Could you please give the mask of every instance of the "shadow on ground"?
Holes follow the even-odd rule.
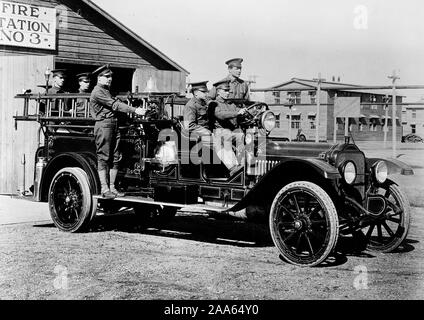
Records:
[[[134,214],[125,213],[113,215],[97,216],[92,223],[89,232],[94,233],[113,231],[131,233],[147,234],[155,236],[189,240],[242,247],[274,247],[267,223],[257,223],[242,221],[230,217],[214,218],[203,215],[190,214],[178,215],[169,223],[160,227],[159,226],[145,227],[140,226]],[[351,236],[340,236],[338,241],[335,252],[323,263],[318,267],[332,267],[341,265],[347,262],[349,256],[365,258],[375,258],[374,254],[369,252]],[[413,245],[419,241],[407,239],[394,253],[403,253],[412,251],[415,249]],[[35,227],[56,228],[53,224],[35,225]]]

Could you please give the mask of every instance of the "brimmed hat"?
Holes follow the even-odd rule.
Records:
[[[223,80],[219,81],[213,84],[214,87],[216,87],[216,89],[229,90],[230,90],[230,84],[229,80]]]
[[[55,69],[51,71],[53,76],[53,77],[59,75],[64,76],[62,77],[66,77],[68,75],[66,74],[67,70],[65,69]]]
[[[87,72],[83,73],[81,73],[77,75],[76,76],[78,80],[78,81],[91,80],[91,73]]]
[[[194,92],[195,90],[206,91],[206,92],[208,91],[207,84],[210,81],[204,81],[200,82],[196,82],[190,83],[191,87],[191,91]]]
[[[241,58],[234,58],[232,59],[231,59],[225,62],[228,66],[229,67],[242,67],[242,65],[243,59]]]
[[[98,77],[102,76],[106,76],[114,74],[113,73],[109,66],[110,65],[104,65],[92,72],[92,75],[94,75]]]

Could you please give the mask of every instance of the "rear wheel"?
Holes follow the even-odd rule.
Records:
[[[283,259],[292,264],[302,266],[316,266],[325,260],[331,252],[335,246],[338,238],[338,216],[334,205],[331,199],[323,189],[314,183],[303,181],[292,183],[286,186],[278,193],[273,202],[270,213],[269,220],[271,235],[274,243],[280,252]]]
[[[411,211],[408,199],[402,190],[395,184],[388,184],[379,188],[378,193],[385,196],[387,207],[381,219],[375,221],[369,226],[362,230],[368,243],[367,248],[371,251],[382,252],[386,253],[391,252],[399,247],[406,237],[408,233],[410,224],[410,211]]]
[[[96,213],[97,204],[93,199],[89,179],[85,171],[79,168],[64,168],[55,175],[50,185],[48,201],[51,217],[56,227],[61,230],[67,232],[76,232],[85,230]]]
[[[169,223],[173,219],[177,212],[177,208],[173,207],[168,207],[157,205],[142,204],[144,205],[140,205],[134,206],[134,212],[136,216],[138,224],[142,227],[146,228],[147,227],[162,227]]]

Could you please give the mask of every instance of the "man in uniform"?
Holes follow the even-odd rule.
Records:
[[[228,98],[233,99],[249,100],[249,86],[245,81],[240,78],[242,69],[242,65],[243,59],[241,58],[235,58],[227,61],[226,64],[227,64],[229,73],[227,77],[220,81],[229,81],[230,86],[230,90]],[[216,88],[212,88],[208,95],[212,99],[216,99],[217,93]]]
[[[101,193],[104,198],[112,199],[118,196],[124,196],[115,189],[115,182],[118,171],[119,162],[122,157],[119,149],[120,139],[120,134],[118,126],[117,112],[132,113],[139,115],[145,115],[145,110],[141,108],[134,108],[124,103],[113,97],[110,92],[110,88],[112,81],[112,72],[108,66],[103,66],[93,72],[94,75],[97,75],[97,84],[91,93],[90,102],[90,111],[94,119],[96,120],[94,132],[97,154],[99,179],[101,183]],[[108,181],[108,173],[109,175],[109,184]]]
[[[57,94],[68,93],[69,92],[65,92],[64,87],[67,75],[66,74],[67,70],[63,69],[56,69],[51,71],[52,73],[52,78],[53,82],[51,87],[49,87],[48,94],[51,95]],[[60,100],[52,99],[51,103],[51,108],[52,112],[51,116],[57,116],[59,111]],[[63,99],[64,107],[64,111],[69,111],[71,107],[71,101],[68,99]],[[43,113],[47,112],[45,103],[40,103],[40,112]]]
[[[188,101],[184,108],[183,113],[184,123],[185,129],[189,131],[190,134],[196,134],[203,137],[209,137],[211,133],[209,126],[208,108],[207,101],[207,96],[208,90],[207,85],[208,81],[202,81],[204,82],[191,83],[191,91],[193,94],[193,98]]]
[[[237,128],[239,127],[237,117],[246,113],[245,109],[240,109],[233,104],[229,104],[226,100],[230,94],[230,81],[226,80],[222,80],[214,84],[217,95],[214,106],[214,119],[215,117],[214,126],[215,127],[214,134],[214,145],[218,156],[230,172],[230,176],[232,176],[243,168],[243,166],[239,164],[238,160],[232,148],[233,140],[234,139],[239,150],[243,145],[243,133]]]
[[[54,94],[67,93],[64,89],[65,82],[67,77],[67,70],[63,69],[54,69],[56,70],[52,70],[52,76],[53,82],[52,87],[53,88],[49,89],[49,94]]]
[[[78,93],[82,94],[86,94],[89,93],[90,86],[91,82],[91,73],[86,72],[88,73],[82,73],[77,75],[77,77],[79,85]],[[85,111],[86,99],[84,99],[78,98],[76,102],[76,116],[79,117],[84,117],[85,115]]]

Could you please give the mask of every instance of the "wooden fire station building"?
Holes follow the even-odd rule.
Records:
[[[115,92],[143,92],[149,79],[155,81],[158,92],[185,92],[187,71],[160,51],[137,35],[92,2],[88,0],[9,0],[0,2],[0,194],[13,193],[22,188],[25,171],[25,191],[33,184],[34,170],[34,156],[38,144],[37,137],[38,123],[18,123],[16,127],[13,117],[17,112],[21,112],[23,101],[13,97],[29,88],[34,93],[45,91],[37,86],[45,84],[45,69],[68,69],[68,92],[76,92],[77,88],[76,74],[92,71],[104,64],[109,64],[114,72],[114,81],[111,88]],[[24,154],[26,162],[24,171],[22,162]]]

